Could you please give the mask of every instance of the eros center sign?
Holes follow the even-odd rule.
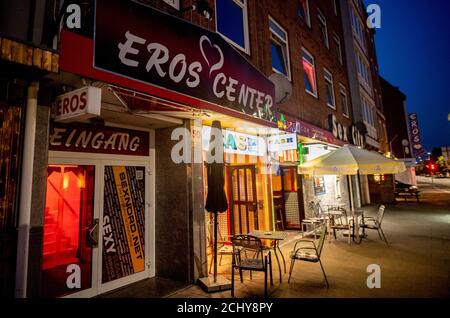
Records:
[[[95,22],[94,53],[94,68],[166,89],[267,121],[276,122],[276,114],[274,100],[274,84],[250,63],[235,49],[218,34],[162,12],[132,1],[108,0],[97,0]]]
[[[84,87],[59,96],[57,97],[53,106],[53,110],[54,120],[57,122],[68,122],[78,120],[82,120],[98,116],[100,115],[101,105],[101,89],[96,87]]]

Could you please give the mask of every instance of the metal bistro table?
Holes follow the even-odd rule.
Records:
[[[279,259],[277,252],[277,248],[280,253],[283,261],[284,267],[284,271],[286,274],[286,266],[285,259],[283,255],[279,246],[279,241],[286,239],[287,235],[287,233],[286,232],[278,231],[266,231],[256,230],[249,233],[248,234],[248,235],[256,237],[262,240],[270,240],[274,242],[273,244],[273,248],[278,265],[280,277],[280,284],[282,281],[282,276],[281,267]]]

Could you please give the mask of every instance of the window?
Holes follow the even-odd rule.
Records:
[[[339,88],[340,96],[342,111],[344,116],[349,117],[349,111],[347,95],[345,86],[341,84],[340,85],[340,90]]]
[[[342,66],[343,64],[343,59],[341,43],[340,39],[335,33],[334,37],[334,41],[336,46],[336,57],[338,61]]]
[[[336,16],[338,15],[337,5],[336,0],[331,0],[332,4],[333,11]]]
[[[360,76],[360,78],[367,87],[372,88],[372,82],[371,77],[370,68],[362,56],[359,52],[355,51],[356,57],[357,69],[358,73]]]
[[[271,43],[272,67],[274,71],[285,75],[289,79],[291,79],[290,74],[290,68],[288,44],[288,37],[286,31],[277,23],[271,18],[269,18],[269,24]]]
[[[299,0],[299,4],[298,15],[301,17],[308,27],[311,27],[310,18],[309,5],[308,0]]]
[[[318,10],[318,19],[319,23],[320,35],[322,41],[327,48],[329,48],[329,44],[327,27],[326,20],[323,14]]]
[[[221,0],[216,2],[216,27],[218,32],[238,48],[248,54],[250,53],[250,49],[248,29],[247,8],[247,0]]]
[[[314,60],[313,56],[308,52],[304,49],[302,49],[302,64],[304,72],[305,90],[305,91],[309,93],[315,97],[317,97],[317,93],[316,76]]]
[[[333,83],[333,79],[332,75],[328,70],[324,69],[324,75],[326,90],[326,101],[328,106],[334,109],[336,109],[335,103],[335,99]]]

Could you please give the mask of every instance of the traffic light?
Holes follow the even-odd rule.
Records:
[[[436,165],[432,164],[431,163],[430,168],[433,172],[435,170],[435,166]]]

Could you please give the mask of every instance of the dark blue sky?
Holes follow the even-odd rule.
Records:
[[[381,28],[376,31],[376,44],[380,74],[407,95],[407,112],[417,112],[421,130],[422,142],[429,152],[436,146],[450,145],[450,123],[447,118],[450,108],[450,0],[432,0],[428,1],[418,0],[365,0],[366,5],[373,3],[381,6]]]

